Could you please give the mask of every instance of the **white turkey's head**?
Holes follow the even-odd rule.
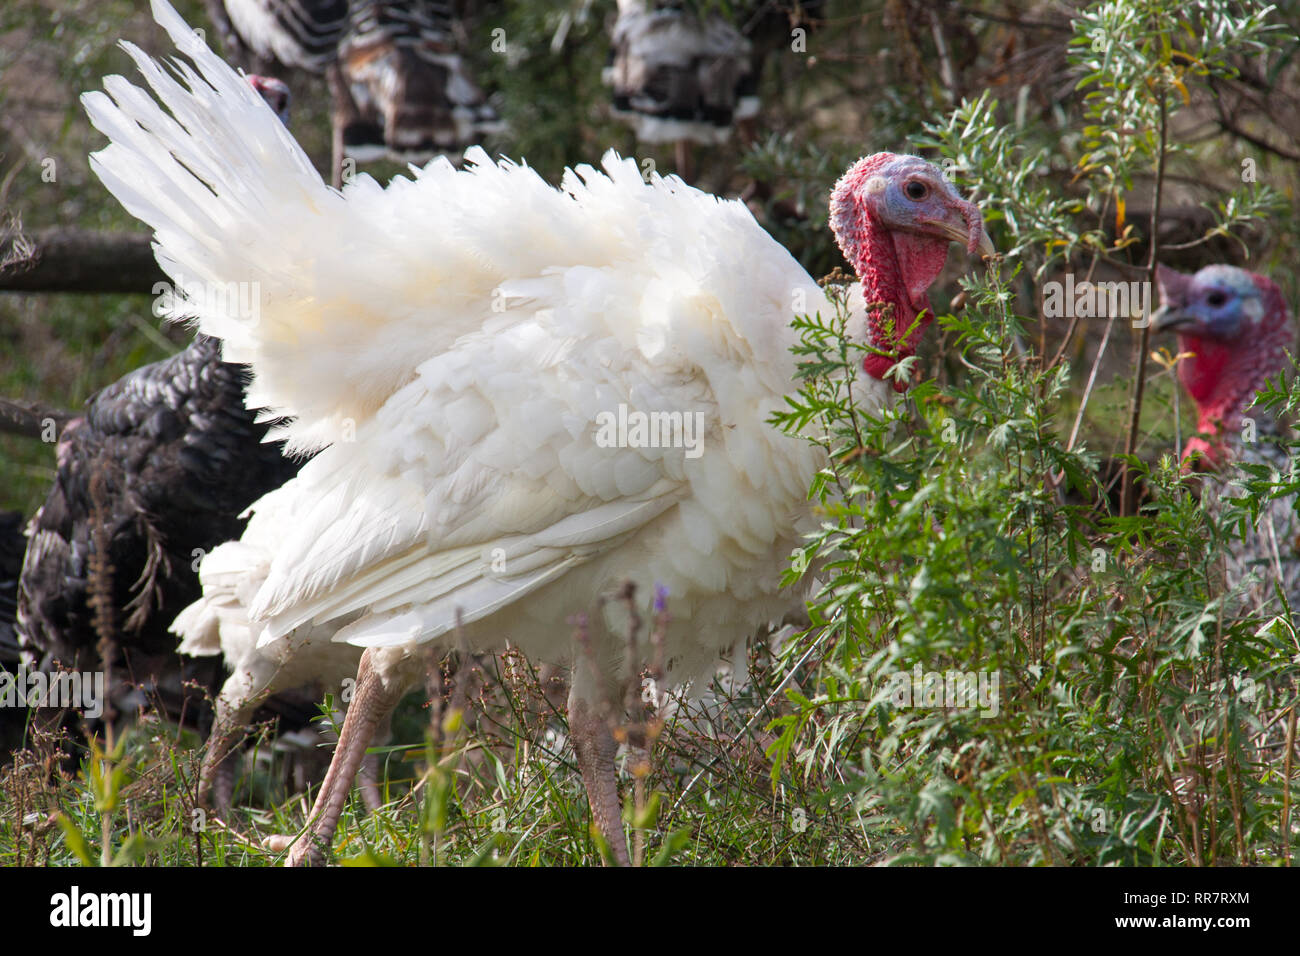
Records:
[[[960,241],[970,253],[994,254],[978,206],[961,198],[937,167],[915,156],[879,152],[854,163],[834,187],[830,202],[830,224],[842,251],[860,278],[866,303],[883,305],[869,310],[868,343],[882,352],[864,359],[863,370],[881,380],[899,359],[912,356],[930,319],[927,291],[944,267],[950,242]],[[896,380],[893,387],[902,392],[907,384]]]
[[[277,78],[253,74],[246,76],[249,82],[268,104],[276,115],[287,128],[289,124],[291,95],[287,84]]]

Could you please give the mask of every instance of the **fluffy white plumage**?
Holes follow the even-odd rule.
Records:
[[[119,76],[84,98],[92,122],[114,142],[93,158],[94,168],[128,210],[155,228],[159,259],[187,298],[175,307],[225,343],[225,359],[250,363],[255,374],[248,402],[294,418],[287,435],[297,449],[327,448],[294,481],[258,502],[244,541],[213,553],[202,572],[213,598],[177,621],[188,651],[212,650],[219,634],[233,660],[252,638],[267,646],[311,622],[343,627],[335,637],[365,647],[431,640],[449,631],[459,608],[467,623],[510,609],[491,625],[490,644],[509,637],[544,660],[567,656],[566,617],[630,572],[645,586],[664,584],[684,639],[672,646],[697,668],[792,600],[776,594],[777,578],[807,516],[803,497],[816,465],[811,449],[765,424],[793,379],[791,316],[826,302],[816,283],[756,222],[742,203],[717,199],[672,179],[644,182],[634,162],[607,155],[603,173],[582,166],[554,190],[529,169],[473,152],[466,172],[440,161],[383,189],[363,175],[339,194],[324,184],[266,106],[161,3],[156,16],[203,74],[180,67],[188,92],[135,47],[126,47],[179,124]],[[599,447],[596,421],[623,405],[632,412],[703,415],[703,453],[690,459],[685,448]],[[259,284],[257,320],[239,316],[208,290],[233,281]]]

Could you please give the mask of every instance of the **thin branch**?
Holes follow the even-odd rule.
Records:
[[[56,439],[68,421],[75,417],[74,413],[51,407],[35,401],[0,399],[0,432],[14,434],[49,441]]]
[[[1154,284],[1159,242],[1158,226],[1162,195],[1166,154],[1168,115],[1166,91],[1162,89],[1159,94],[1158,152],[1151,213],[1148,264],[1148,281]],[[1134,356],[1135,378],[1130,404],[1128,432],[1125,443],[1125,456],[1132,456],[1136,451],[1146,379],[1146,357],[1149,346],[1150,323],[1148,315],[1140,328]],[[1133,510],[1132,465],[1127,459],[1123,464],[1120,503],[1120,515],[1130,515]]]

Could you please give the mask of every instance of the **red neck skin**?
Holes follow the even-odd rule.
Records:
[[[872,353],[863,360],[863,368],[870,375],[882,380],[896,362],[913,355],[924,332],[932,320],[926,290],[944,268],[948,241],[908,233],[887,231],[864,209],[854,222],[855,228],[838,236],[841,246],[860,277],[864,299],[868,306],[867,343],[884,354]],[[907,390],[908,382],[891,379],[895,391]],[[889,307],[881,308],[878,304],[892,306],[892,320]]]
[[[1211,436],[1208,441],[1199,437],[1190,439],[1184,451],[1183,461],[1199,454],[1210,467],[1221,467],[1228,458],[1227,437],[1239,431],[1244,413],[1267,378],[1280,373],[1285,359],[1285,350],[1293,344],[1294,330],[1280,293],[1274,285],[1256,279],[1263,296],[1265,314],[1256,326],[1247,328],[1242,339],[1227,340],[1187,333],[1179,333],[1179,351],[1195,353],[1179,365],[1179,379],[1198,407],[1198,432]]]

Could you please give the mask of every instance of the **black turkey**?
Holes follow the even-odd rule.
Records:
[[[751,63],[752,43],[718,13],[702,17],[676,3],[651,0],[619,0],[619,14],[613,30],[611,61],[604,78],[613,88],[614,113],[634,127],[638,139],[644,142],[674,142],[682,140],[710,144],[728,140],[734,123],[756,115],[758,108],[756,79]]]
[[[1279,480],[1292,472],[1281,425],[1253,401],[1268,379],[1279,379],[1288,367],[1287,353],[1295,347],[1296,329],[1280,289],[1270,278],[1227,265],[1210,265],[1189,276],[1161,266],[1156,273],[1163,304],[1153,317],[1154,329],[1178,333],[1178,351],[1189,356],[1178,365],[1180,381],[1197,408],[1198,434],[1186,443],[1183,461],[1214,470],[1218,477],[1202,484],[1202,495],[1209,508],[1218,512],[1224,495],[1241,493],[1231,488],[1237,463],[1260,466]],[[1293,500],[1283,497],[1268,501],[1243,541],[1232,541],[1225,551],[1228,584],[1237,585],[1253,580],[1243,597],[1248,609],[1261,614],[1277,613],[1279,589],[1294,612],[1300,605],[1300,518]]]
[[[99,668],[98,642],[105,633],[117,648],[109,667],[114,680],[109,697],[118,712],[133,713],[151,702],[178,720],[204,709],[202,689],[221,686],[220,660],[181,658],[168,627],[178,612],[202,594],[195,569],[201,555],[243,530],[242,512],[251,502],[295,475],[300,464],[283,456],[279,444],[263,443],[268,427],[243,405],[246,369],[221,361],[218,341],[202,336],[178,355],[136,370],[90,398],[83,415],[69,422],[59,437],[55,486],[31,522],[18,599],[20,641],[35,663],[90,671]],[[103,619],[96,624],[96,594],[105,597]]]

